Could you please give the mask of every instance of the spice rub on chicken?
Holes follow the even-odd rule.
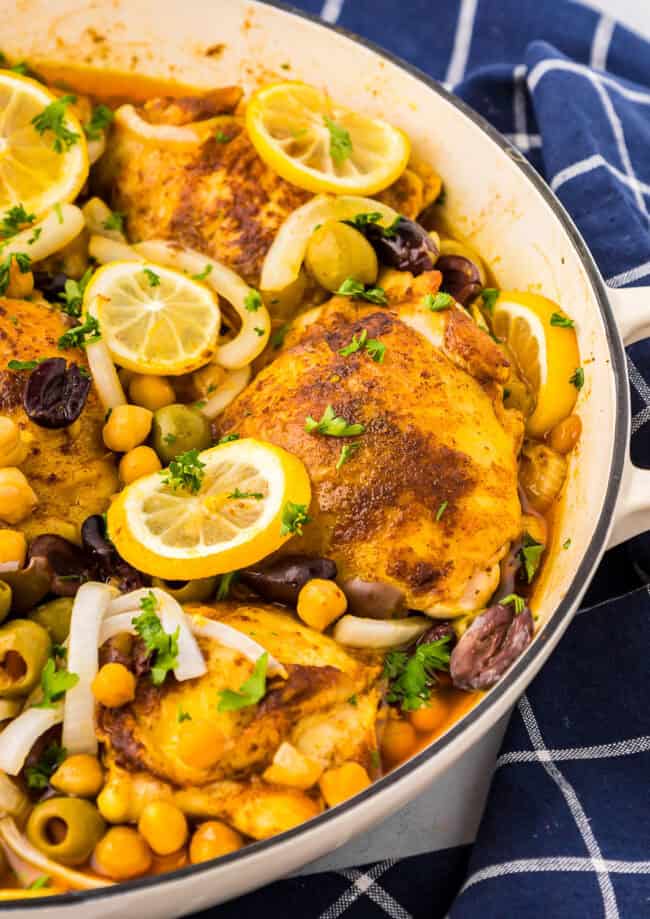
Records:
[[[459,308],[433,312],[422,306],[422,298],[438,289],[439,272],[431,272],[405,282],[391,294],[388,307],[377,307],[339,297],[297,319],[283,349],[218,420],[219,435],[259,436],[300,456],[309,471],[313,490],[309,524],[280,551],[331,557],[336,562],[341,580],[355,577],[392,584],[403,592],[405,606],[442,616],[477,608],[496,587],[498,560],[521,529],[521,511],[517,490],[517,457],[522,431],[520,414],[504,410],[500,382],[509,371],[502,351]]]

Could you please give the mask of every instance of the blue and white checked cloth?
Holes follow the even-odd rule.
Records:
[[[507,732],[477,840],[471,852],[468,847],[280,882],[204,915],[219,919],[265,914],[314,919],[443,919],[643,919],[650,916],[650,598],[643,581],[650,580],[650,537],[643,537],[607,554],[582,609],[553,656],[519,704]],[[445,83],[512,140],[533,162],[571,213],[611,287],[650,283],[650,44],[600,13],[566,0],[325,0],[297,0],[297,5],[377,42]],[[640,343],[628,351],[633,414],[633,458],[639,465],[650,467],[650,343]]]

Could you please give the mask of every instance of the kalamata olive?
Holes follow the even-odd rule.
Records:
[[[35,288],[42,293],[43,297],[50,302],[56,303],[60,303],[61,297],[65,290],[65,285],[68,278],[64,272],[58,272],[52,273],[40,271],[33,272]]]
[[[534,629],[532,614],[527,607],[517,616],[512,605],[495,604],[477,617],[463,635],[451,654],[450,673],[454,686],[464,690],[487,689],[495,684],[531,641]]]
[[[50,591],[59,596],[73,596],[81,584],[92,576],[92,571],[86,554],[82,548],[56,534],[43,534],[36,537],[31,543],[28,553],[28,561],[38,558],[44,559],[51,572]]]
[[[341,587],[348,601],[348,612],[356,616],[379,619],[391,618],[392,614],[402,607],[404,596],[401,590],[387,583],[366,581],[360,578],[356,577],[344,582]]]
[[[447,621],[438,621],[415,641],[416,646],[432,643],[445,638],[450,638],[450,647],[455,644],[456,638],[456,634],[451,622]]]
[[[46,559],[42,557],[37,557],[31,559],[24,568],[2,573],[2,580],[10,586],[12,593],[11,614],[23,615],[35,607],[49,592],[52,575],[51,569]]]
[[[438,252],[434,242],[425,229],[417,223],[405,217],[400,217],[387,229],[376,223],[369,223],[360,229],[373,247],[381,264],[400,270],[409,271],[416,275],[433,268]]]
[[[280,558],[266,565],[254,566],[239,571],[239,580],[265,600],[295,606],[301,589],[306,582],[315,578],[333,580],[338,572],[335,563],[329,559],[296,555]]]
[[[24,392],[23,402],[25,411],[29,418],[40,426],[51,429],[66,428],[77,419],[83,410],[91,385],[91,378],[83,374],[74,362],[68,368],[65,358],[51,358],[42,362],[31,373]]]
[[[453,296],[455,300],[465,306],[473,300],[482,290],[480,275],[478,268],[470,259],[456,255],[441,255],[436,264],[436,268],[442,272],[443,277],[441,289]]]
[[[90,564],[94,572],[94,576],[102,580],[113,580],[122,591],[126,592],[137,589],[150,583],[150,579],[131,566],[119,556],[112,542],[107,538],[105,521],[103,515],[97,514],[86,518],[81,529],[81,535],[82,543]]]

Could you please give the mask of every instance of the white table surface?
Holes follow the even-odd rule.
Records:
[[[507,718],[494,728],[485,738],[427,790],[395,815],[370,832],[358,837],[328,856],[305,867],[300,873],[305,874],[438,850],[472,842],[475,837],[489,786],[495,760],[507,722]],[[591,5],[650,38],[650,0],[591,0]]]

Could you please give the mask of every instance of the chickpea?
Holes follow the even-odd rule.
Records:
[[[414,727],[407,721],[399,719],[389,719],[386,724],[381,741],[381,751],[383,757],[389,765],[394,765],[406,759],[414,751],[416,744],[416,736]]]
[[[143,442],[148,436],[151,429],[153,414],[150,410],[140,406],[130,405],[120,405],[113,409],[103,429],[103,439],[107,448],[116,452],[128,452]]]
[[[23,533],[19,531],[8,529],[0,529],[0,566],[7,565],[20,569],[24,567],[27,549],[26,539]]]
[[[107,822],[115,824],[121,823],[127,820],[131,814],[132,803],[129,784],[124,782],[108,782],[101,791],[98,796],[96,802],[99,811]]]
[[[162,468],[162,466],[155,451],[150,447],[142,445],[132,449],[121,458],[118,469],[120,478],[124,484],[128,484],[140,478],[158,471]]]
[[[325,630],[330,624],[344,613],[347,607],[347,599],[340,587],[332,580],[315,578],[308,581],[302,588],[298,596],[297,611],[301,619],[309,626],[320,631]]]
[[[219,365],[215,363],[211,363],[192,374],[191,380],[192,392],[196,399],[208,399],[213,393],[225,380],[227,375],[227,371]]]
[[[176,399],[175,391],[167,379],[161,376],[149,375],[135,375],[131,380],[129,386],[129,396],[136,405],[142,406],[154,412],[158,409],[174,403]]]
[[[109,708],[115,708],[126,704],[134,699],[136,684],[135,676],[122,663],[107,663],[100,668],[92,683],[92,690],[97,702]]]
[[[31,270],[22,271],[16,258],[14,256],[11,260],[9,274],[9,281],[6,293],[6,297],[17,299],[24,299],[32,293],[34,288],[34,279]]]
[[[198,827],[193,836],[190,845],[190,861],[194,864],[214,859],[235,851],[243,847],[244,841],[242,837],[238,832],[222,822],[215,820],[210,820]]]
[[[222,732],[210,720],[193,720],[182,723],[178,748],[179,756],[187,765],[198,769],[208,769],[220,760],[224,747],[224,738]]]
[[[417,732],[424,733],[431,733],[440,727],[445,721],[449,714],[449,707],[447,701],[439,694],[433,693],[426,705],[408,713],[408,719],[410,723]]]
[[[16,467],[0,468],[0,518],[11,524],[17,524],[27,517],[34,509],[38,502],[37,497],[23,473]]]
[[[138,830],[156,855],[168,855],[179,850],[186,842],[188,835],[187,821],[182,811],[174,805],[165,801],[152,801],[145,806],[138,822]]]
[[[548,440],[550,447],[561,454],[568,454],[574,449],[580,437],[582,430],[582,422],[578,415],[572,414],[556,425],[551,431]]]
[[[151,866],[152,860],[152,853],[146,841],[136,830],[125,826],[116,826],[109,829],[95,847],[93,858],[94,866],[99,873],[114,880],[125,880],[145,874]]]
[[[10,418],[6,416],[0,416],[0,467],[13,466],[18,466],[23,462],[27,455],[28,450],[27,446],[22,439],[18,425]]]
[[[50,784],[57,790],[66,794],[84,798],[94,798],[101,790],[104,780],[103,770],[97,758],[88,754],[77,754],[68,756],[51,777]]]
[[[326,770],[321,777],[319,784],[321,792],[328,806],[332,807],[360,792],[371,784],[367,771],[359,764],[355,762],[346,762],[339,767]]]

